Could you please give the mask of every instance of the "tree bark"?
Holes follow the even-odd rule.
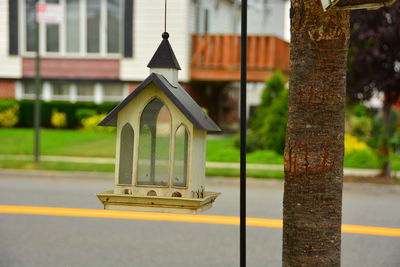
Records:
[[[323,13],[320,0],[291,0],[291,51],[290,59],[291,65],[288,119],[286,137],[285,156],[285,182],[283,208],[283,266],[340,266],[343,169],[344,141],[344,118],[346,75],[346,67],[349,32],[349,22],[348,11],[331,11]]]

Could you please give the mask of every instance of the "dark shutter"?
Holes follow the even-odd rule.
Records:
[[[9,54],[12,55],[17,55],[18,53],[18,37],[19,33],[18,28],[18,1],[16,0],[9,0],[9,50]]]
[[[133,0],[125,0],[125,4],[124,23],[124,57],[133,57]]]

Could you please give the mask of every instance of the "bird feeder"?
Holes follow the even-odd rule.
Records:
[[[321,0],[324,11],[336,9],[377,9],[381,7],[388,6],[389,6],[395,2],[395,0]]]
[[[221,130],[178,83],[178,71],[180,67],[168,40],[169,34],[164,32],[162,36],[163,40],[148,65],[150,69],[150,75],[100,122],[99,126],[112,126],[117,127],[115,179],[114,189],[97,194],[105,209],[147,211],[165,211],[185,213],[196,213],[210,208],[219,193],[206,191],[204,186],[205,174],[205,152],[207,131],[217,132]]]

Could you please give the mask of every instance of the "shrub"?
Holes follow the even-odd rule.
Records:
[[[345,134],[345,155],[347,155],[351,154],[356,151],[371,151],[370,147],[364,142],[359,140],[358,138],[354,136],[349,134]]]
[[[368,109],[365,105],[361,103],[357,103],[356,105],[350,107],[351,111],[352,114],[357,117],[370,117],[370,113]]]
[[[261,104],[255,109],[255,117],[250,120],[250,127],[254,136],[253,138],[255,141],[251,143],[253,147],[258,147],[258,149],[271,149],[280,154],[282,154],[284,149],[287,119],[288,99],[288,90],[284,83],[282,75],[278,70],[266,83],[266,87],[262,93]]]
[[[76,110],[75,115],[78,121],[81,122],[83,119],[97,115],[97,113],[95,109],[84,108],[80,108]]]
[[[12,99],[0,99],[0,112],[7,110],[5,109],[13,108],[17,103],[18,102]]]
[[[263,147],[261,142],[252,131],[253,130],[248,130],[246,136],[246,152],[252,152],[261,149]],[[233,138],[233,142],[235,147],[238,148],[240,147],[240,133],[237,133]]]
[[[52,112],[51,121],[52,126],[56,128],[65,128],[67,124],[67,118],[65,113],[63,112],[58,112],[57,110],[53,110]]]
[[[385,128],[384,123],[384,118],[382,110],[373,117],[372,126],[371,137],[368,141],[368,145],[374,148],[375,149],[382,149],[382,146],[385,138],[384,137]],[[389,138],[393,137],[396,131],[397,125],[397,114],[392,109],[390,117],[389,136]]]
[[[351,126],[351,134],[355,136],[364,141],[367,141],[369,137],[370,138],[372,130],[373,124],[372,119],[368,117],[365,116],[361,117],[355,116],[351,116],[350,120]]]
[[[5,106],[0,107],[0,127],[3,128],[10,128],[15,126],[18,122],[18,117],[19,105],[14,103],[12,106],[4,107]]]
[[[81,127],[81,120],[77,116],[77,110],[82,109],[87,109],[94,110],[97,114],[104,113],[108,113],[115,107],[117,103],[108,102],[106,103],[98,104],[87,102],[81,102],[75,103],[60,101],[53,101],[49,102],[41,102],[41,127],[52,127],[51,119],[52,111],[53,109],[57,109],[58,112],[64,112],[66,115],[66,119],[67,123],[66,128],[72,129],[76,128]],[[23,100],[18,102],[20,106],[19,118],[18,127],[33,127],[33,117],[34,101],[30,100]],[[0,103],[2,102],[0,99]]]
[[[82,129],[86,131],[101,132],[113,132],[115,131],[115,127],[111,127],[97,126],[99,122],[100,122],[105,118],[107,114],[103,114],[96,115],[83,119],[82,122],[83,127]]]
[[[377,155],[371,150],[356,150],[349,154],[346,154],[344,158],[344,166],[346,167],[367,168],[376,168],[376,169],[381,167],[381,164],[379,159]]]

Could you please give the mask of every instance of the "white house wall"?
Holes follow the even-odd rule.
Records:
[[[289,17],[289,0],[249,0],[248,17],[248,35],[273,35],[283,39],[288,40],[287,34],[289,29],[289,23],[288,25]]]
[[[240,34],[240,28],[241,22],[239,1],[235,4],[227,0],[187,0],[191,2],[189,9],[190,16],[189,21],[190,34],[199,33],[204,33],[204,10],[209,9],[209,21],[208,34]],[[288,41],[290,39],[289,32],[289,0],[248,0],[248,35],[273,35],[279,37]],[[200,17],[196,20],[197,13]]]
[[[22,75],[21,59],[17,56],[9,56],[9,24],[8,20],[9,16],[8,11],[9,9],[8,4],[8,0],[0,0],[0,78],[20,78]]]
[[[121,80],[133,80],[140,81],[149,75],[149,69],[146,67],[162,40],[161,35],[164,30],[164,1],[158,1],[134,0],[133,51],[133,59],[122,59],[120,62],[120,74]],[[189,81],[190,45],[191,36],[188,33],[189,8],[190,0],[168,0],[167,27],[167,31],[170,35],[169,40],[179,63],[182,69],[179,74],[179,81]]]

